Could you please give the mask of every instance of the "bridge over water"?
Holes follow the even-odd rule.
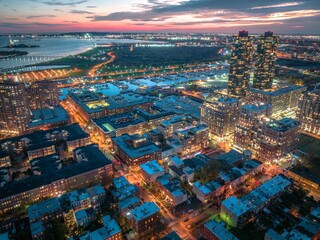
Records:
[[[32,65],[44,62],[46,62],[62,58],[66,57],[68,56],[17,56],[19,57],[5,58],[0,59],[0,69],[2,72],[10,70],[14,70],[24,66]]]

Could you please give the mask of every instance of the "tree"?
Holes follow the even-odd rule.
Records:
[[[218,174],[221,169],[221,164],[218,160],[212,159],[213,160],[209,160],[201,171],[196,173],[195,175],[195,179],[199,180],[200,182],[205,183],[210,181],[214,179],[218,176]]]

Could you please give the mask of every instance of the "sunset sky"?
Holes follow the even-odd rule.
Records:
[[[153,32],[157,31],[168,32],[201,32],[224,33],[236,32],[240,29],[246,29],[253,33],[260,33],[270,29],[278,34],[285,33],[312,34],[320,34],[320,0],[312,0],[294,1],[286,0],[282,1],[276,0],[0,0],[0,33],[26,32],[30,33],[43,32],[95,31],[119,31],[124,32],[135,31]]]

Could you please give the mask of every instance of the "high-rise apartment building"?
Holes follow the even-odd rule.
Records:
[[[312,91],[306,92],[302,95],[300,101],[299,99],[297,114],[297,118],[301,123],[301,131],[308,134],[314,135],[318,137],[320,137],[320,86],[318,87]]]
[[[239,95],[237,96],[245,95],[245,92],[249,84],[250,76],[250,71],[252,62],[253,54],[253,37],[249,36],[247,31],[240,31],[239,36],[235,36],[233,46],[232,53],[230,59],[230,67],[228,83],[228,93],[232,95]]]
[[[278,43],[278,37],[273,36],[273,32],[268,31],[262,36],[258,38],[257,48],[255,60],[255,66],[254,73],[253,88],[262,89],[262,90],[267,89],[271,89],[274,76],[275,65],[276,55],[276,50]]]
[[[54,106],[57,106],[59,103],[59,96],[57,83],[53,81],[38,81],[33,83],[32,83],[30,87],[28,89],[28,93],[30,105],[31,110],[46,108]]]
[[[212,103],[204,103],[201,107],[201,122],[206,123],[209,127],[211,133],[215,136],[223,138],[233,133],[235,128],[235,124],[237,123],[239,117],[240,111],[240,105],[238,99],[234,98],[219,98],[218,100]]]
[[[24,133],[27,129],[27,125],[30,121],[31,113],[24,83],[20,83],[12,81],[6,81],[0,84],[0,130],[1,134],[6,135],[13,135],[20,134]]]

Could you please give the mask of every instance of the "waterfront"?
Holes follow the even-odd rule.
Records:
[[[226,69],[206,71],[207,72],[189,73],[170,75],[166,75],[158,77],[142,78],[135,79],[129,80],[122,80],[114,82],[101,83],[97,84],[84,84],[83,86],[72,89],[66,88],[60,88],[60,100],[64,100],[66,96],[70,90],[85,89],[92,91],[99,92],[107,96],[113,96],[118,94],[122,91],[135,91],[140,88],[163,87],[177,87],[182,90],[189,83],[194,82],[200,80],[203,87],[214,88],[223,88],[227,87],[227,73],[228,69]]]
[[[105,39],[101,38],[93,39],[80,39],[72,37],[42,37],[38,38],[13,38],[18,41],[17,44],[35,45],[40,47],[28,48],[18,48],[14,50],[19,51],[27,51],[28,55],[20,57],[16,57],[7,59],[1,59],[0,64],[1,68],[5,69],[20,66],[24,66],[43,62],[64,57],[71,55],[75,55],[89,50],[98,45],[115,43],[116,44],[136,43],[143,42],[138,40],[124,39]],[[9,37],[0,37],[0,47],[1,51],[10,51],[13,49],[7,48],[3,48],[9,44]]]

